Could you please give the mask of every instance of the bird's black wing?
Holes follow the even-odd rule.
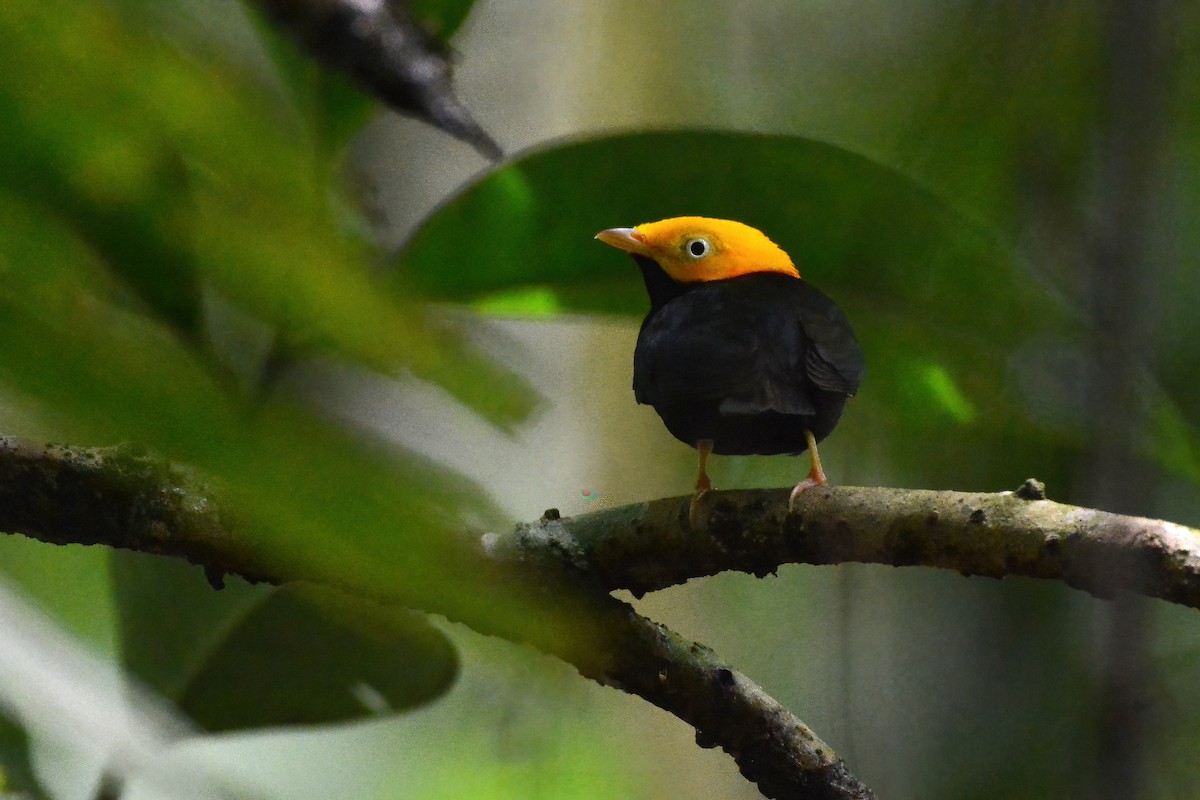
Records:
[[[798,314],[802,335],[807,341],[804,363],[805,376],[819,388],[827,391],[852,395],[856,393],[865,370],[865,359],[850,324],[841,309],[822,293],[807,283],[802,283],[803,290],[798,297]]]
[[[817,412],[817,390],[849,396],[857,391],[864,369],[863,355],[846,317],[828,297],[806,282],[778,275],[756,275],[745,278],[753,306],[760,311],[752,320],[757,344],[753,351],[752,379],[742,391],[728,396],[720,405],[721,414],[753,414],[769,411],[792,415],[809,415]]]
[[[643,323],[635,352],[633,388],[638,402],[658,407],[710,403],[715,405],[757,383],[759,339],[753,326],[754,312],[738,294],[723,286],[705,285],[676,298],[651,314]]]
[[[856,392],[864,370],[864,359],[846,317],[830,299],[806,282],[782,275],[760,273],[705,285],[674,299],[644,321],[634,362],[634,388],[638,402],[656,405],[716,403],[721,415],[751,415],[771,411],[792,415],[808,415],[816,412],[814,389],[850,395]]]

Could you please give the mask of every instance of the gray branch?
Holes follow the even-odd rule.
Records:
[[[1105,599],[1126,591],[1200,609],[1200,531],[1170,522],[1066,505],[1042,499],[1042,488],[1032,479],[1015,492],[986,493],[853,487],[826,487],[803,494],[790,514],[785,490],[718,491],[706,497],[697,530],[688,525],[689,497],[656,500],[563,520],[550,515],[491,542],[491,550],[562,559],[589,573],[609,589],[623,588],[640,594],[731,569],[762,576],[787,563],[828,564],[855,562],[900,566],[925,566],[996,578],[1012,575],[1057,580]]]

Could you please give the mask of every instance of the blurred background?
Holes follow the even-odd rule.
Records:
[[[411,4],[450,46],[458,97],[508,155],[497,165],[434,127],[380,108],[311,62],[253,9],[234,2],[11,2],[0,13],[0,209],[1,431],[24,438],[92,445],[136,441],[234,487],[239,511],[262,525],[263,546],[353,572],[380,555],[419,601],[471,602],[471,580],[442,568],[441,540],[466,525],[498,530],[556,507],[566,516],[691,490],[695,452],[675,441],[630,391],[632,349],[646,303],[633,262],[591,240],[595,231],[690,213],[738,219],[768,232],[849,315],[866,350],[869,375],[821,454],[833,483],[979,491],[1014,489],[1028,476],[1045,480],[1050,499],[1200,525],[1200,312],[1200,6],[1162,1],[1061,4],[509,0]],[[640,612],[712,647],[815,729],[881,798],[1193,797],[1200,775],[1200,625],[1194,611],[1134,598],[1100,601],[1053,583],[961,577],[936,570],[787,566],[768,579],[726,573],[635,600]],[[257,668],[306,674],[307,650],[289,654],[281,600],[235,581],[213,594],[198,569],[0,536],[0,571],[102,660],[122,665],[213,734],[168,740],[131,763],[121,796],[757,798],[725,753],[697,748],[690,727],[640,700],[583,680],[564,663],[444,620],[396,623],[422,644],[372,661],[412,696],[386,698],[404,713],[246,719],[253,697],[232,678]],[[110,736],[79,736],[78,717],[97,697],[58,707],[21,680],[4,687],[9,786],[28,768],[47,797],[92,799]],[[794,485],[808,469],[805,458],[715,458],[710,471],[718,488]],[[244,655],[267,637],[244,633],[253,614],[280,637],[265,662]],[[183,778],[199,768],[216,787]]]

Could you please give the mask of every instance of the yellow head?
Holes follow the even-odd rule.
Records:
[[[739,222],[703,217],[690,216],[666,219],[629,228],[615,228],[602,231],[595,237],[605,243],[634,254],[654,259],[672,280],[682,283],[688,283],[726,279],[757,272],[779,272],[799,278],[799,274],[788,255],[760,231]]]

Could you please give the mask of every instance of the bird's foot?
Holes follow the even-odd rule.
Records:
[[[818,453],[814,436],[809,430],[805,430],[808,451],[810,455],[810,471],[808,477],[796,485],[789,496],[788,507],[789,514],[793,511],[794,503],[799,496],[813,488],[826,485],[827,481]]]
[[[689,508],[689,521],[690,527],[694,529],[698,528],[701,520],[701,513],[703,504],[703,500],[712,490],[711,485],[705,488],[698,488],[696,492],[693,496]]]
[[[821,479],[809,477],[797,484],[789,495],[788,508],[789,514],[793,511],[794,503],[801,495],[810,490],[817,487],[826,485],[827,482],[822,474]]]
[[[698,528],[702,500],[713,488],[711,480],[707,474],[706,467],[707,457],[711,452],[713,445],[712,440],[699,440],[696,445],[699,456],[698,473],[695,488],[695,493],[689,506],[689,525],[694,529]]]

